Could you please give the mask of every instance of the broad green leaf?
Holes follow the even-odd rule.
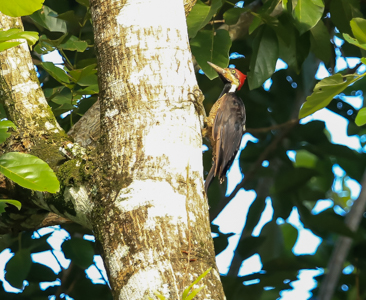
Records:
[[[328,30],[321,19],[319,21],[310,31],[311,35],[310,36],[311,47],[311,51],[320,59],[326,64],[328,63],[331,57],[331,49],[330,36]]]
[[[34,22],[52,32],[58,32],[67,33],[67,29],[66,22],[63,20],[57,18],[58,14],[54,11],[48,7],[44,5],[40,10],[32,14],[30,17]]]
[[[360,10],[360,0],[332,0],[330,3],[330,14],[333,24],[337,27],[340,32],[344,33],[351,34],[352,32],[350,25],[350,21],[354,18],[358,17],[362,17]]]
[[[327,106],[331,102],[333,98],[344,90],[348,86],[361,78],[366,75],[366,74],[360,75],[349,75],[343,76],[340,74],[336,74],[322,80],[318,83],[316,85],[312,94],[313,95],[308,96],[305,103],[302,106],[299,113],[299,119],[303,118]]]
[[[252,21],[250,26],[249,27],[249,34],[252,34],[255,30],[256,29],[257,29],[262,22],[262,18],[261,20],[260,15],[252,13],[254,17],[253,16],[253,21]]]
[[[20,39],[26,39],[28,43],[28,45],[32,46],[33,45],[37,42],[38,38],[38,32],[28,31],[22,31],[21,29],[13,28],[5,31],[0,31],[0,42],[11,41],[9,40]]]
[[[362,44],[357,40],[353,38],[349,35],[345,33],[343,33],[343,36],[345,40],[349,43],[354,45],[362,49],[366,50],[366,43]]]
[[[31,14],[40,9],[41,9],[44,0],[18,0],[16,1],[1,1],[0,4],[0,12],[1,12],[6,15],[13,17],[17,17],[26,16]]]
[[[59,183],[55,174],[51,168],[49,167],[47,163],[35,156],[29,154],[14,152],[4,154],[0,158],[0,172],[13,181],[23,187],[37,191],[46,191],[51,193],[55,193],[59,191]]]
[[[21,208],[21,203],[19,201],[10,199],[0,199],[0,214],[4,212],[5,212],[5,208],[7,205],[8,204],[15,206],[19,211]]]
[[[198,32],[197,36],[191,40],[191,48],[192,52],[201,68],[208,78],[212,80],[219,75],[206,63],[209,61],[221,67],[227,67],[229,62],[229,52],[231,45],[231,40],[228,31],[224,30],[217,30],[215,35],[213,31],[209,30],[201,31]]]
[[[77,265],[81,268],[84,269],[88,268],[93,262],[94,252],[94,250],[90,243],[90,242],[80,238],[71,238],[73,239],[66,240],[62,245],[62,250],[64,253],[66,258],[70,259]]]
[[[360,44],[365,44],[366,42],[366,20],[361,18],[353,18],[350,22],[350,24],[354,37],[358,40]]]
[[[296,25],[301,35],[302,34],[312,28],[317,24],[321,17],[323,13],[324,9],[324,4],[322,0],[298,0],[295,8],[293,12],[293,16],[296,22]]]
[[[223,3],[222,0],[215,0],[211,1],[211,6],[206,5],[200,0],[198,0],[187,17],[187,22],[188,32],[189,38],[194,38],[197,34],[198,31],[208,24],[208,23],[221,7]]]
[[[86,95],[91,95],[98,94],[99,92],[99,88],[98,84],[93,84],[95,85],[91,85],[83,89],[82,89],[75,91],[75,94]]]
[[[10,127],[16,130],[17,128],[14,123],[8,120],[3,120],[1,121],[0,122],[0,144],[4,142],[11,134],[7,132]]]
[[[20,43],[21,45],[21,42],[15,41],[13,42],[0,42],[0,52],[11,48],[19,45]]]
[[[86,41],[79,40],[77,37],[73,36],[72,36],[69,38],[63,43],[58,46],[59,49],[74,51],[80,52],[84,52],[88,45]]]
[[[51,62],[45,62],[41,63],[41,65],[50,75],[58,81],[62,83],[70,83],[70,80],[68,76],[63,69],[57,67]]]
[[[97,74],[96,65],[97,64],[92,64],[82,69],[78,69],[70,71],[69,72],[69,73],[72,78],[72,80],[82,86],[98,85],[97,77],[96,72]]]
[[[316,164],[318,160],[317,156],[308,151],[304,149],[303,149],[296,151],[296,156],[294,165],[297,167],[314,168],[315,168]]]
[[[355,122],[357,126],[362,126],[366,124],[366,107],[362,108],[358,111],[355,121]]]
[[[7,263],[5,267],[6,272],[5,275],[5,279],[13,286],[17,288],[23,288],[23,282],[26,278],[31,268],[32,262],[29,249],[22,249],[15,253],[15,254]]]
[[[248,82],[250,90],[252,90],[259,87],[274,73],[276,64],[278,58],[279,48],[278,41],[276,35],[274,31],[270,26],[266,25],[267,26],[262,26],[260,30],[257,34],[253,43],[253,54],[251,58],[250,65],[250,70],[248,73]]]
[[[228,9],[223,15],[224,20],[227,25],[233,25],[237,23],[239,18],[242,13],[249,11],[247,8],[240,8],[236,7],[234,8]]]

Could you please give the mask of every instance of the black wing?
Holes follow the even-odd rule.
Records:
[[[231,166],[234,159],[239,149],[244,130],[244,126],[246,120],[244,102],[234,93],[229,93],[223,100],[217,112],[213,127],[213,138],[216,144],[215,163],[214,162],[215,168],[214,176],[218,176],[220,180],[220,184],[223,181],[227,171]]]

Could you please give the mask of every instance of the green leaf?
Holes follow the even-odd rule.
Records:
[[[5,212],[5,208],[7,205],[8,204],[15,206],[19,211],[21,208],[21,202],[17,201],[18,200],[6,199],[0,199],[0,214],[4,212]]]
[[[296,151],[296,156],[294,165],[297,167],[314,168],[315,168],[316,164],[318,160],[318,157],[310,152],[304,149],[303,149]]]
[[[212,267],[211,267],[208,269],[199,276],[190,286],[185,289],[182,295],[182,300],[188,300],[188,294],[194,285],[198,284],[199,280],[200,281],[211,271]]]
[[[205,285],[202,286],[196,289],[192,290],[192,292],[185,298],[181,298],[184,300],[190,300],[194,298],[202,289],[206,287]]]
[[[350,22],[350,24],[354,37],[358,40],[360,44],[365,44],[366,42],[366,20],[361,18],[353,18]]]
[[[311,51],[320,59],[326,64],[328,63],[331,57],[331,49],[330,36],[328,30],[321,19],[319,21],[310,31],[311,35],[310,36],[311,47]]]
[[[252,34],[255,30],[256,29],[262,24],[262,17],[261,19],[260,15],[252,13],[254,17],[252,23],[251,21],[251,25],[249,27],[249,34]]]
[[[357,114],[355,121],[356,125],[358,126],[362,126],[366,124],[366,107],[365,107],[361,109],[360,109]]]
[[[205,4],[200,0],[198,0],[187,17],[187,22],[188,32],[189,38],[193,38],[197,35],[198,31],[208,24],[208,23],[222,5],[223,4],[221,0],[215,0],[211,1],[211,7]]]
[[[67,50],[80,52],[84,52],[88,46],[87,42],[85,41],[80,40],[76,37],[74,36],[70,36],[70,38],[68,38],[66,42],[63,43],[58,46],[59,49]]]
[[[362,49],[366,50],[366,43],[364,44],[359,44],[361,43],[357,40],[353,38],[349,35],[345,33],[343,33],[343,36],[345,40],[349,43],[354,45]]]
[[[1,12],[6,15],[13,17],[18,17],[25,16],[29,15],[38,10],[41,9],[44,0],[18,0],[16,1],[1,1],[0,4],[0,12]]]
[[[298,233],[297,229],[290,224],[288,223],[284,223],[279,226],[282,232],[282,233],[284,240],[284,246],[285,250],[288,254],[292,253],[292,249],[294,246],[296,242],[298,237]]]
[[[65,21],[57,18],[58,14],[54,11],[48,7],[44,5],[40,10],[32,14],[30,17],[34,22],[52,32],[58,32],[67,33],[67,26]]]
[[[46,191],[51,193],[55,193],[59,191],[59,183],[55,174],[46,162],[33,155],[15,152],[11,152],[5,154],[0,157],[0,172],[13,181],[23,187],[37,191]]]
[[[203,71],[211,81],[219,75],[206,63],[209,61],[221,67],[227,67],[229,60],[229,52],[231,45],[231,40],[228,31],[224,30],[217,30],[216,35],[210,30],[203,31],[198,32],[197,36],[191,40],[191,47],[192,53],[195,57],[198,63]]]
[[[37,42],[38,38],[38,32],[30,31],[22,31],[21,29],[13,28],[5,31],[0,31],[0,42],[11,41],[9,40],[20,39],[26,39],[28,43],[28,45],[32,46],[33,45]]]
[[[0,52],[16,46],[22,43],[17,41],[16,41],[14,42],[0,42]]]
[[[317,24],[321,17],[323,13],[324,9],[324,4],[322,0],[298,0],[295,8],[293,12],[293,16],[296,22],[296,25],[301,35],[302,34],[312,28]]]
[[[26,278],[31,268],[32,262],[29,249],[22,249],[15,253],[15,254],[7,263],[5,267],[6,272],[5,275],[5,279],[13,286],[17,288],[23,288],[23,282]]]
[[[234,7],[235,8],[228,9],[223,15],[224,20],[227,25],[233,25],[237,23],[239,18],[242,13],[249,11],[250,10],[246,8],[242,8]]]
[[[75,91],[75,94],[84,95],[91,95],[98,94],[99,92],[99,88],[98,84],[93,84],[95,85],[91,85],[84,89],[82,89]]]
[[[251,58],[250,65],[250,70],[248,73],[248,82],[250,90],[252,90],[259,87],[274,73],[276,64],[278,58],[279,48],[278,41],[275,32],[270,26],[266,25],[261,27],[259,32],[257,34],[253,43],[253,54]]]
[[[332,0],[330,3],[330,12],[331,20],[336,27],[337,27],[340,32],[351,34],[352,32],[350,25],[350,21],[354,18],[358,17],[362,17],[360,10],[360,0]]]
[[[69,72],[69,73],[72,78],[72,80],[82,86],[87,86],[96,85],[98,84],[97,75],[96,64],[92,64],[82,69],[77,69],[70,71]]]
[[[88,268],[93,262],[94,252],[94,250],[90,243],[90,242],[80,238],[71,238],[73,239],[66,240],[62,245],[62,250],[64,253],[66,258],[70,259],[77,265],[81,268],[84,269]]]
[[[70,80],[68,76],[63,69],[57,67],[51,62],[45,62],[41,63],[41,65],[50,75],[58,81],[62,83],[70,83]]]
[[[8,120],[3,120],[1,121],[0,122],[0,144],[4,142],[11,134],[7,132],[10,127],[16,130],[17,128],[14,123]]]
[[[345,88],[359,79],[366,75],[364,74],[359,76],[355,75],[349,75],[343,76],[339,73],[324,79],[317,83],[312,94],[313,95],[308,96],[305,103],[302,106],[299,113],[299,119],[303,118],[327,106],[335,96],[342,92]]]

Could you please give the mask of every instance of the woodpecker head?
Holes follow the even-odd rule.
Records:
[[[224,83],[230,83],[231,85],[231,91],[240,90],[243,85],[245,81],[247,76],[238,70],[234,68],[224,68],[224,69],[210,62],[207,62],[219,75],[221,79]]]

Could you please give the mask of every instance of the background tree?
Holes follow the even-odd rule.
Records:
[[[46,2],[41,10],[23,19],[25,29],[40,32],[40,38],[31,53],[47,103],[37,82],[32,62],[25,60],[28,50],[22,45],[1,53],[2,114],[15,123],[18,128],[1,148],[3,153],[10,151],[30,152],[45,160],[56,172],[61,184],[61,192],[55,196],[31,192],[3,179],[1,185],[3,198],[22,200],[22,211],[10,207],[1,215],[2,249],[9,248],[16,254],[6,266],[6,278],[13,286],[22,287],[24,279],[29,283],[21,294],[2,293],[6,299],[39,299],[54,295],[58,298],[68,295],[76,299],[108,299],[107,284],[92,284],[83,271],[93,263],[95,244],[80,238],[93,227],[101,244],[115,299],[133,271],[117,266],[136,261],[143,271],[152,266],[156,273],[145,272],[141,278],[165,278],[142,286],[132,286],[139,300],[149,290],[157,289],[165,295],[174,298],[196,277],[214,263],[207,227],[204,222],[193,226],[194,220],[204,220],[207,209],[202,192],[199,125],[200,113],[198,97],[193,97],[197,88],[189,66],[190,55],[183,37],[179,43],[173,34],[155,56],[145,54],[134,63],[131,58],[143,44],[149,50],[162,41],[160,31],[137,34],[133,29],[135,24],[166,25],[181,31],[182,19],[165,11],[178,9],[179,3],[164,2],[158,10],[153,2],[122,7],[91,2],[81,1]],[[334,291],[334,299],[362,299],[366,293],[362,284],[364,275],[364,187],[365,154],[331,142],[323,121],[315,121],[299,125],[299,113],[303,117],[325,106],[349,121],[348,134],[358,137],[364,147],[364,128],[355,126],[362,124],[362,109],[356,120],[356,109],[341,97],[363,92],[364,80],[355,73],[362,67],[361,63],[321,82],[305,104],[316,83],[314,77],[321,61],[333,75],[338,57],[361,57],[366,40],[363,20],[364,2],[343,0],[245,1],[244,8],[219,0],[208,3],[198,1],[187,18],[188,32],[197,72],[201,68],[207,76],[197,73],[198,84],[206,98],[204,103],[207,112],[220,93],[221,83],[209,81],[215,77],[206,60],[225,67],[229,62],[248,75],[248,83],[239,94],[246,104],[248,133],[257,138],[258,142],[248,142],[240,157],[240,165],[245,177],[229,195],[226,186],[214,182],[208,193],[211,220],[215,219],[241,188],[256,190],[257,197],[250,208],[228,275],[221,277],[227,299],[276,299],[281,290],[288,289],[300,270],[320,267],[340,276],[339,280],[319,276],[317,280],[324,291],[314,290],[320,299],[329,299]],[[167,202],[154,203],[159,214],[168,210],[171,220],[190,218],[174,227],[161,215],[151,225],[170,237],[177,227],[181,230],[181,246],[160,237],[161,244],[150,243],[145,231],[135,227],[150,208],[142,206],[127,218],[111,208],[123,184],[141,182],[141,187],[132,189],[141,200],[146,194],[172,195],[158,182],[164,178],[183,199],[189,213],[181,206],[169,211]],[[63,253],[73,261],[56,276],[49,268],[31,261],[30,254],[50,249],[46,235],[40,238],[29,230],[58,223],[70,233],[70,238],[62,244]],[[298,232],[289,223],[278,224],[279,217],[285,221],[295,206],[303,224],[324,240],[314,255],[296,256],[291,252]],[[242,277],[238,275],[242,261],[258,252],[263,264],[262,272]],[[269,195],[274,209],[273,220],[266,224],[257,238],[252,233],[260,218]],[[206,289],[196,297],[223,298],[213,270],[205,279]],[[316,216],[311,210],[319,199],[330,199],[348,213],[346,217],[329,208]],[[152,254],[130,257],[122,237],[134,238],[134,245],[152,250]],[[56,49],[63,58],[64,72],[50,62],[40,62],[40,56]],[[160,147],[147,149],[141,141],[147,131],[145,125],[159,128],[154,136]],[[356,205],[352,205],[346,176],[360,182],[362,189]],[[150,156],[160,156],[163,148],[171,154],[164,174],[156,173],[157,168],[168,161],[149,161]],[[226,248],[228,235],[222,234],[214,225],[216,254]],[[341,190],[334,189],[335,176],[331,170],[337,164],[346,172]],[[4,29],[20,26],[19,20],[2,16],[0,23]],[[181,145],[184,136],[193,154],[182,158],[182,148],[167,145]],[[40,290],[38,283],[56,280],[61,284]],[[288,68],[274,72],[278,57],[287,63]],[[176,52],[167,65],[161,55],[168,57],[172,45],[176,45]],[[210,169],[211,155],[209,150],[204,155],[205,171]],[[169,259],[158,257],[163,244],[167,246]],[[348,263],[356,268],[349,274],[339,273]],[[269,90],[261,86],[270,76],[273,82]],[[245,287],[243,282],[259,278],[259,283]],[[289,150],[297,152],[294,163],[286,154]],[[79,144],[72,144],[58,124]],[[179,284],[175,288],[163,286],[175,280]],[[348,41],[341,46],[334,41],[337,37]],[[96,59],[94,45],[98,50],[98,88]],[[163,131],[166,124],[179,131]],[[186,2],[186,14],[192,7],[192,2]],[[180,127],[169,123],[181,119]],[[175,117],[171,122],[161,112]],[[185,163],[173,165],[176,158]],[[99,133],[99,110],[102,125]],[[147,177],[154,182],[147,186]],[[171,267],[166,271],[166,260]],[[150,14],[145,14],[147,4]]]

